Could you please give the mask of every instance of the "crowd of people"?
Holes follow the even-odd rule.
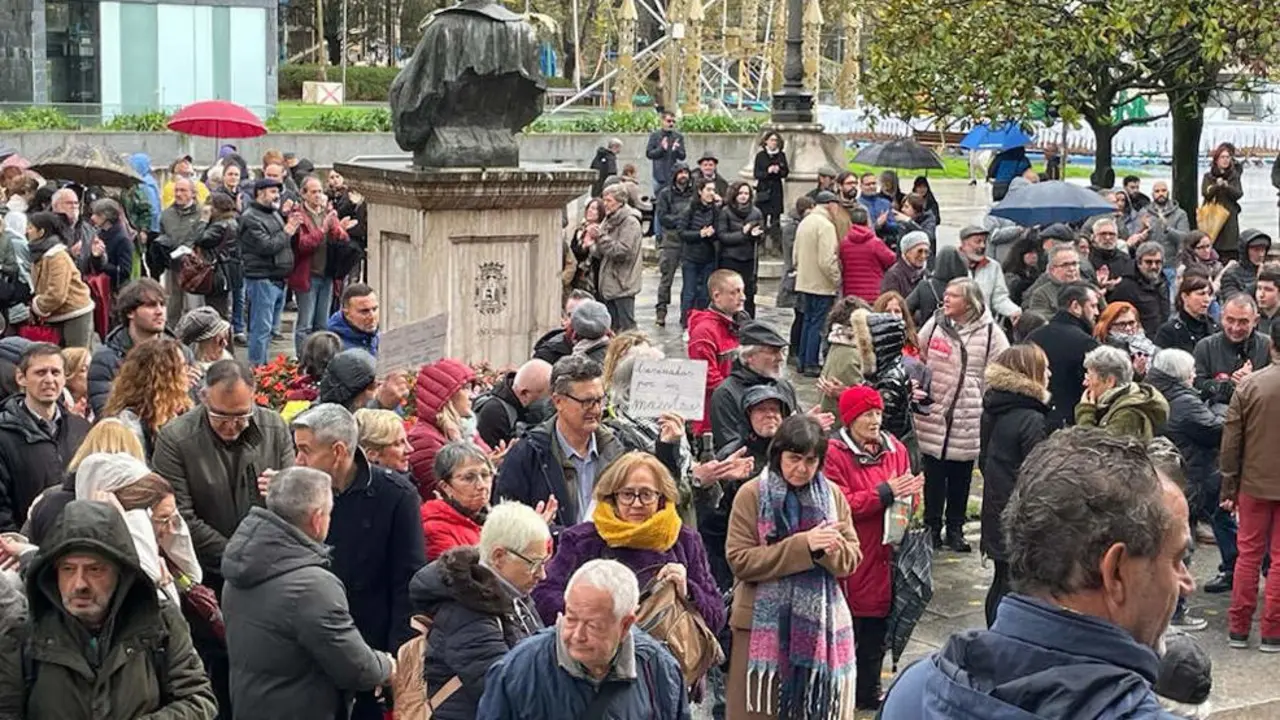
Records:
[[[378,295],[332,263],[358,257],[357,219],[331,174],[323,184],[297,158],[267,157],[258,180],[229,152],[200,181],[185,158],[173,164],[173,180],[126,196],[122,213],[93,199],[86,222],[70,187],[22,209],[31,260],[27,326],[58,329],[55,335],[0,338],[0,717],[375,717],[687,719],[699,701],[718,718],[835,718],[878,708],[885,719],[984,716],[1083,717],[1190,712],[1208,696],[1208,662],[1187,635],[1207,625],[1186,608],[1195,586],[1185,558],[1204,533],[1214,538],[1222,563],[1206,592],[1232,592],[1229,644],[1248,648],[1278,500],[1266,449],[1269,419],[1280,407],[1280,369],[1273,369],[1280,268],[1267,263],[1268,234],[1240,231],[1240,256],[1222,263],[1209,235],[1180,228],[1160,183],[1137,225],[1124,221],[1139,186],[1109,192],[1117,211],[1071,227],[1013,228],[995,219],[961,230],[959,247],[937,249],[938,208],[926,180],[902,193],[895,177],[823,171],[817,186],[783,213],[782,181],[790,170],[780,136],[766,134],[754,164],[755,184],[725,184],[711,155],[686,168],[684,140],[667,117],[647,145],[657,185],[652,207],[626,171],[615,177],[617,142],[600,149],[598,197],[566,228],[563,323],[536,340],[526,361],[481,391],[475,369],[455,357],[378,377]],[[933,552],[972,553],[965,531],[974,470],[983,478],[979,550],[995,563],[984,629],[962,634],[882,687],[899,542],[919,512]],[[650,211],[664,285],[681,266],[686,356],[707,361],[703,417],[639,413],[630,395],[638,363],[665,358],[657,341],[635,326],[643,219]],[[287,287],[297,300],[299,374],[278,408],[262,404],[252,366],[262,364]],[[754,316],[758,253],[773,236],[789,265],[780,291],[796,308],[789,334]],[[1266,580],[1259,649],[1280,652],[1280,580]],[[112,320],[94,340],[92,274],[107,275]],[[191,255],[223,268],[226,285],[190,293]],[[803,406],[788,363],[815,380],[820,402]],[[238,333],[247,332],[249,364],[232,356]],[[141,203],[173,201],[148,218]]]

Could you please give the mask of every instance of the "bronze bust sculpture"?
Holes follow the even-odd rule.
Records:
[[[429,20],[413,56],[397,76],[389,92],[395,138],[402,149],[413,152],[415,168],[478,167],[517,167],[519,149],[514,135],[540,115],[546,86],[539,65],[537,38],[524,18],[489,0],[465,0],[458,5],[436,12]]]

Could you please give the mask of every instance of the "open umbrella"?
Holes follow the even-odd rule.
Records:
[[[1032,139],[1016,123],[1001,123],[994,126],[988,123],[982,123],[971,130],[960,142],[959,146],[964,149],[973,150],[992,150],[998,152],[1028,145]]]
[[[887,626],[886,638],[892,657],[893,672],[897,674],[899,661],[914,630],[933,596],[932,563],[933,548],[929,531],[925,528],[913,528],[906,532],[895,553],[893,581],[893,601]]]
[[[1024,227],[1043,226],[1055,223],[1072,223],[1098,215],[1115,213],[1113,204],[1087,188],[1063,181],[1046,181],[1031,184],[1011,192],[990,210],[991,215],[1008,219]]]
[[[945,169],[943,164],[937,153],[910,138],[901,138],[884,143],[873,144],[861,149],[854,158],[852,162],[877,167],[907,169]]]
[[[31,160],[29,169],[47,178],[70,181],[86,186],[126,187],[139,183],[143,180],[132,167],[125,156],[109,148],[83,143],[69,143],[44,152]]]
[[[17,154],[17,149],[6,145],[0,145],[0,161],[8,159],[11,156]]]
[[[171,130],[189,135],[219,139],[228,138],[248,138],[261,136],[267,134],[267,129],[263,123],[252,111],[236,103],[223,100],[207,100],[193,103],[182,108],[171,118],[167,126]]]

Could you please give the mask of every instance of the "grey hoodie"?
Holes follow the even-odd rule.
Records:
[[[371,690],[387,681],[391,668],[390,657],[367,646],[351,618],[343,585],[329,569],[328,549],[271,511],[254,506],[229,540],[221,563],[225,583],[222,604],[227,630],[232,707],[254,717],[332,718],[349,703],[348,693]]]

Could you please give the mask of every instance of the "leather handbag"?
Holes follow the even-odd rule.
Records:
[[[201,251],[196,250],[182,257],[178,281],[184,292],[195,295],[208,295],[214,292],[215,263],[207,258]]]
[[[1211,239],[1216,240],[1219,234],[1232,215],[1227,208],[1216,202],[1206,202],[1197,209],[1197,228],[1208,235]]]
[[[648,583],[641,594],[636,625],[664,644],[679,663],[687,686],[693,686],[712,667],[724,662],[724,655],[718,640],[689,599],[680,595],[674,582],[664,580],[659,582],[655,579]]]

